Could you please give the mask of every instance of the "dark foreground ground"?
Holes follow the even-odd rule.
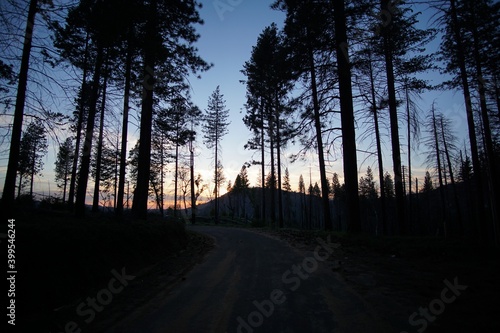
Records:
[[[204,226],[189,227],[186,234],[178,224],[146,224],[119,226],[107,222],[85,227],[52,218],[42,226],[36,220],[19,226],[16,232],[20,250],[19,265],[24,265],[18,276],[18,307],[16,331],[59,332],[248,332],[490,332],[500,330],[498,299],[500,295],[500,258],[497,251],[468,243],[430,239],[379,239],[338,235],[331,236],[329,242],[336,245],[331,253],[323,251],[317,254],[326,258],[314,265],[315,251],[321,243],[319,237],[328,243],[328,235],[322,232],[283,230],[250,229]],[[304,268],[294,272],[294,265]]]

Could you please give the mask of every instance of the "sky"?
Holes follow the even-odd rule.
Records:
[[[252,152],[247,151],[242,147],[252,135],[243,123],[245,96],[245,85],[240,83],[245,77],[240,71],[243,67],[244,62],[249,60],[252,48],[256,43],[258,37],[265,27],[274,22],[281,28],[285,18],[285,13],[269,9],[273,1],[259,0],[255,1],[245,0],[222,0],[220,1],[203,1],[204,6],[200,13],[206,23],[198,29],[201,37],[197,45],[201,56],[206,60],[214,63],[214,67],[207,73],[202,73],[202,80],[191,80],[193,100],[201,109],[205,109],[208,97],[219,84],[225,97],[230,114],[229,134],[222,140],[223,155],[222,160],[227,178],[234,181],[243,163],[252,159]],[[464,134],[466,127],[463,103],[460,93],[433,91],[424,94],[419,103],[425,114],[434,100],[438,109],[449,116],[456,126],[457,135]],[[303,175],[307,183],[311,171],[313,183],[319,180],[317,158],[312,153],[310,161],[298,161],[292,164],[287,158],[283,158],[283,164],[290,169],[292,189],[297,189],[299,176]],[[377,170],[376,160],[358,152],[358,167],[360,175],[364,174],[368,165]],[[336,154],[337,159],[330,159],[328,173],[338,172],[341,180],[343,172],[341,154]],[[425,157],[414,153],[415,162],[412,166],[418,177],[423,177],[426,168],[423,164]],[[391,171],[392,165],[390,158],[390,141],[386,138],[384,157],[386,170]],[[438,73],[428,73],[425,78],[437,85],[446,77]],[[432,22],[432,12],[423,10],[420,23],[425,26]],[[249,170],[252,185],[256,184],[257,175],[260,171],[260,166],[252,166]],[[208,166],[203,160],[210,159],[210,154],[206,151],[197,159],[202,166]],[[298,151],[299,147],[290,147],[284,153],[285,157]],[[430,51],[439,46],[439,38],[430,45]],[[359,150],[374,149],[359,142]],[[204,174],[210,175],[210,170],[202,170]],[[402,151],[404,160],[407,155]],[[261,159],[256,154],[255,159]],[[403,166],[407,164],[403,159]]]
[[[250,59],[252,48],[256,43],[258,37],[265,27],[274,22],[281,25],[284,19],[284,14],[269,8],[272,1],[227,0],[223,1],[202,1],[203,7],[200,11],[200,15],[204,21],[204,25],[197,27],[201,37],[196,45],[202,58],[215,65],[207,72],[202,73],[202,79],[190,79],[192,90],[191,94],[193,101],[201,110],[206,110],[208,98],[218,85],[226,101],[227,108],[230,112],[228,133],[222,140],[222,161],[226,178],[233,182],[244,163],[252,159],[252,152],[245,150],[244,146],[250,138],[251,134],[242,121],[245,113],[244,105],[246,101],[246,86],[239,81],[245,80],[245,76],[240,72],[243,68],[244,63]],[[211,152],[199,141],[199,151],[201,155],[196,159],[197,169],[207,180],[212,178],[212,171]],[[252,185],[255,185],[256,175],[259,171],[259,166],[253,166],[249,171]]]
[[[252,49],[264,28],[274,22],[281,28],[285,17],[284,13],[269,9],[272,0],[202,0],[203,8],[199,11],[205,25],[195,26],[201,37],[195,45],[203,59],[215,65],[207,72],[201,73],[201,80],[190,76],[192,102],[202,110],[206,109],[209,96],[219,85],[230,113],[228,133],[222,140],[222,161],[226,178],[233,182],[245,162],[259,158],[258,153],[245,150],[244,145],[252,135],[243,122],[246,86],[239,81],[245,80],[245,76],[241,73],[244,63],[250,59]],[[432,102],[436,102],[437,108],[453,121],[457,135],[462,138],[466,133],[466,121],[462,95],[458,92],[433,91],[424,94],[419,102],[422,112],[426,114]],[[309,161],[298,161],[292,164],[287,157],[292,153],[296,153],[299,147],[291,147],[283,152],[283,169],[289,167],[292,189],[297,190],[299,175],[303,174],[307,186],[310,174],[313,183],[319,180],[317,157],[311,152]],[[200,173],[206,182],[213,178],[213,164],[212,153],[202,144],[202,134],[199,132],[196,149],[195,172]],[[54,181],[54,159],[57,149],[50,147],[45,162],[44,176],[39,178],[34,192],[46,194],[51,189],[53,193],[56,189]],[[370,165],[377,175],[376,160],[361,151],[374,149],[366,142],[358,142],[358,173],[362,176]],[[329,179],[333,172],[337,172],[342,182],[342,155],[338,153],[334,159],[330,159],[328,167]],[[416,177],[422,178],[426,168],[423,155],[414,153],[415,160],[412,166]],[[391,171],[392,165],[390,158],[390,141],[385,137],[384,162],[386,171]],[[250,183],[254,187],[261,167],[253,165],[249,170]],[[437,72],[426,74],[425,78],[436,84],[441,82],[444,77]],[[131,124],[128,149],[132,148],[138,136],[138,132]],[[0,164],[0,182],[4,182],[6,159],[1,159]],[[425,11],[421,17],[421,24],[425,25],[429,23],[431,13]],[[58,105],[70,105],[65,96]],[[406,149],[402,149],[403,164],[406,165]],[[440,44],[438,39],[430,47],[430,52]],[[172,183],[166,183],[166,191],[173,188]],[[88,191],[92,192],[93,187],[90,182]],[[401,142],[405,142],[403,134]]]

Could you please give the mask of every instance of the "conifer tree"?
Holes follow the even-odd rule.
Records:
[[[215,222],[219,223],[219,210],[218,199],[220,186],[223,181],[221,177],[220,169],[222,169],[222,165],[219,159],[219,154],[221,146],[221,140],[228,132],[228,127],[230,123],[228,121],[229,111],[226,107],[226,103],[218,85],[216,89],[209,98],[207,108],[205,111],[205,121],[202,130],[204,134],[204,143],[209,149],[213,149],[213,154],[215,168],[214,172],[214,176],[215,216]]]
[[[18,166],[20,180],[19,185],[19,192],[25,183],[29,184],[29,196],[33,199],[33,194],[34,180],[35,176],[40,174],[43,169],[43,159],[47,153],[48,147],[46,135],[46,131],[42,124],[31,122],[27,127],[24,132],[20,145],[19,168]],[[28,177],[23,184],[22,180],[23,176]]]
[[[55,163],[55,179],[58,187],[63,189],[63,203],[67,202],[66,201],[67,185],[71,178],[71,169],[73,161],[74,155],[74,147],[72,138],[67,138],[63,143],[59,145],[59,149]]]

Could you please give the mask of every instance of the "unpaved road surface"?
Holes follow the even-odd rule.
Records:
[[[190,226],[191,230],[208,235],[215,239],[215,246],[205,257],[202,263],[197,265],[166,293],[160,294],[106,332],[137,333],[198,332],[335,332],[399,332],[398,326],[403,327],[407,318],[395,318],[385,320],[332,270],[331,263],[338,245],[318,240],[313,250],[300,250],[290,247],[286,242],[245,229],[205,226]]]

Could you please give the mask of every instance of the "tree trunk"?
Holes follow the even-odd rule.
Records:
[[[124,97],[122,124],[121,146],[120,155],[120,163],[118,192],[116,214],[119,218],[123,215],[124,203],[125,182],[126,168],[127,144],[128,134],[129,97],[130,99],[131,80],[132,50],[130,32],[129,35],[126,59]]]
[[[481,167],[480,163],[475,130],[475,124],[473,114],[472,103],[465,60],[465,54],[457,15],[456,2],[455,0],[450,0],[450,10],[453,32],[456,45],[457,59],[460,70],[460,74],[464,96],[466,110],[468,129],[469,138],[471,149],[471,156],[474,170],[473,177],[476,191],[475,196],[475,204],[478,212],[477,225],[479,235],[482,240],[486,241],[488,237],[487,225],[485,215],[482,179],[481,172],[480,173]]]
[[[307,224],[308,224],[308,229],[311,230],[313,222],[312,223],[313,217],[313,207],[312,209],[313,204],[313,200],[312,189],[313,189],[312,184],[312,177],[311,166],[310,169],[310,184],[308,189],[309,191],[309,203],[308,210],[309,212]]]
[[[411,157],[411,127],[410,108],[409,91],[409,87],[405,85],[406,102],[407,122],[407,138],[408,170],[408,186],[409,192],[408,194],[409,212],[408,216],[409,220],[409,228],[411,232],[411,229],[413,224],[412,217],[413,217],[412,210],[412,180]]]
[[[119,154],[118,150],[119,144],[119,138],[117,134],[116,141],[116,146],[117,152],[116,150],[115,155],[114,178],[114,195],[113,209],[116,210],[117,200],[118,177]]]
[[[399,128],[397,110],[397,104],[395,88],[395,83],[393,63],[393,55],[391,37],[388,30],[391,25],[392,27],[392,21],[390,21],[389,25],[382,28],[382,32],[386,67],[387,83],[389,102],[390,125],[391,131],[392,153],[393,167],[395,182],[396,207],[399,230],[399,234],[406,234],[404,194],[403,190],[401,160],[399,134]],[[381,0],[381,8],[382,12],[389,12],[389,0]]]
[[[483,125],[484,137],[487,158],[486,160],[489,171],[487,174],[489,187],[491,212],[493,219],[493,227],[495,243],[498,245],[500,241],[499,236],[500,222],[497,210],[500,205],[500,197],[498,193],[498,173],[496,167],[496,155],[494,150],[490,123],[486,98],[486,90],[482,67],[481,59],[479,51],[479,39],[477,29],[474,23],[473,28],[473,33],[474,55],[480,101],[481,117]],[[471,9],[474,12],[474,4]]]
[[[261,218],[264,225],[266,225],[266,199],[265,190],[266,192],[265,185],[265,141],[264,118],[264,103],[261,98],[261,122],[262,120],[261,129],[261,160],[262,190],[262,214]]]
[[[151,129],[152,125],[154,85],[155,79],[155,51],[153,43],[156,34],[157,20],[157,0],[153,0],[149,6],[149,19],[146,25],[146,40],[150,41],[147,45],[144,51],[144,70],[143,93],[141,112],[140,139],[138,162],[137,185],[134,195],[132,209],[132,213],[135,219],[147,220],[148,200],[151,166]]]
[[[179,145],[177,141],[176,146],[175,164],[174,189],[174,217],[177,217],[177,205],[178,187],[178,170],[179,150]],[[179,137],[179,132],[177,127],[177,140]],[[217,167],[216,165],[216,169],[217,171]]]
[[[269,130],[270,152],[270,157],[271,167],[270,182],[271,204],[271,219],[272,227],[275,228],[276,226],[276,185],[275,168],[274,145],[274,121],[272,113],[268,110],[269,118],[268,123],[269,121]],[[268,109],[272,108],[268,105]]]
[[[447,220],[446,207],[446,202],[445,198],[442,171],[441,161],[440,157],[441,153],[439,147],[438,133],[435,114],[434,109],[434,104],[432,107],[433,134],[435,142],[436,158],[438,171],[439,187],[439,191],[441,200],[442,220],[443,234],[446,239],[447,235],[447,225],[446,218]]]
[[[459,231],[460,236],[463,236],[464,229],[461,211],[458,195],[458,191],[456,187],[453,170],[451,158],[449,152],[448,146],[444,130],[445,131],[443,123],[443,119],[441,117],[440,127],[441,125],[441,131],[445,155],[447,160],[448,170],[449,170],[450,178],[451,183],[454,194],[454,199],[457,212]]]
[[[308,51],[311,79],[311,85],[313,102],[314,116],[314,120],[318,153],[320,176],[322,191],[322,198],[324,221],[324,230],[332,230],[330,215],[328,189],[328,184],[326,176],[326,170],[323,145],[321,121],[320,116],[320,107],[318,97],[316,78],[316,72],[312,47],[309,46]]]
[[[190,185],[191,195],[191,223],[195,225],[196,217],[196,207],[195,186],[194,181],[195,183],[194,174],[194,152],[193,141],[191,138],[190,145],[190,177],[191,181]]]
[[[99,132],[97,148],[96,165],[96,172],[94,188],[94,193],[92,209],[93,214],[99,212],[100,177],[101,178],[102,153],[104,125],[106,100],[107,82],[109,74],[108,73],[108,67],[109,66],[105,65],[104,72],[104,80],[102,90],[102,97],[100,115]]]
[[[159,207],[160,211],[162,217],[164,217],[164,167],[165,169],[164,162],[164,143],[165,137],[164,139],[164,134],[163,131],[160,135],[161,144],[160,147],[160,199],[160,203]]]
[[[67,162],[65,165],[64,181],[63,192],[63,204],[65,203],[66,195],[67,185],[69,172]]]
[[[78,162],[80,156],[81,134],[83,125],[83,121],[85,105],[86,93],[87,79],[88,69],[87,71],[88,63],[88,49],[89,37],[87,32],[84,60],[83,69],[83,75],[81,89],[81,97],[79,105],[76,134],[76,139],[74,155],[73,159],[71,176],[69,192],[68,197],[68,203],[71,209],[75,201],[74,200],[77,174]]]
[[[495,90],[495,96],[497,111],[497,115],[499,122],[500,120],[500,83],[498,82],[498,78],[495,73],[493,80],[494,78]]]
[[[93,78],[93,84],[90,103],[86,132],[81,163],[75,202],[75,213],[77,217],[84,217],[85,213],[85,203],[89,173],[91,152],[94,130],[94,126],[99,90],[99,85],[103,60],[103,48],[100,44],[97,51],[96,61]]]
[[[280,125],[279,110],[276,110],[276,132],[277,130],[276,137],[276,148],[277,160],[278,194],[278,224],[279,228],[284,228],[283,205],[282,183],[281,178],[281,140]],[[278,108],[278,101],[276,101],[276,108]]]
[[[359,212],[359,207],[357,163],[356,140],[354,122],[354,113],[352,95],[351,75],[347,41],[346,20],[344,1],[332,0],[335,20],[335,28],[336,50],[338,71],[341,115],[344,174],[345,179],[348,228],[350,232],[356,233],[361,231],[361,226]],[[326,174],[322,180],[322,186],[323,196],[328,193],[327,187]],[[329,215],[329,210],[324,210],[328,215],[328,224],[325,223],[325,229],[330,230],[332,227]],[[328,196],[323,202],[328,204]]]
[[[31,172],[30,179],[30,190],[29,195],[32,200],[33,200],[33,193],[34,179],[35,173],[36,155],[36,145],[35,143],[33,147],[32,158]]]
[[[21,64],[18,80],[18,85],[12,130],[12,134],[10,147],[9,158],[2,198],[2,212],[6,215],[10,214],[14,200],[15,192],[15,186],[18,168],[22,130],[22,126],[24,114],[29,65],[29,60],[31,51],[33,31],[37,9],[38,0],[31,0],[28,11],[27,22],[25,32]]]
[[[215,149],[215,171],[214,178],[215,184],[214,188],[215,200],[215,224],[219,224],[219,203],[218,201],[219,187],[218,156],[218,145],[219,139],[218,134],[218,127],[216,124],[216,128]]]
[[[371,94],[371,100],[375,131],[375,135],[377,151],[378,165],[379,172],[380,194],[382,213],[382,226],[381,231],[382,235],[387,235],[387,209],[386,205],[385,184],[384,178],[383,159],[381,146],[380,129],[379,130],[378,111],[375,89],[375,84],[373,75],[372,60],[370,51],[369,67]]]

